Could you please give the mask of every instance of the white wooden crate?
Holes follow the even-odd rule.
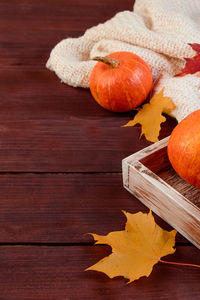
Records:
[[[171,165],[168,159],[167,152],[167,145],[169,137],[164,139],[122,160],[123,181],[124,187],[144,204],[148,207],[178,231],[186,238],[199,248],[200,248],[200,190],[187,183],[176,174]]]

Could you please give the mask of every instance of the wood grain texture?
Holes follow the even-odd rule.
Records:
[[[0,243],[78,243],[82,242],[89,243],[93,240],[87,233],[92,232],[103,234],[113,231],[124,229],[126,220],[122,211],[123,210],[134,213],[139,211],[148,212],[147,208],[141,204],[139,200],[130,195],[123,187],[121,174],[16,174],[5,175],[5,174],[0,176],[0,210],[1,214],[0,223]],[[159,218],[155,217],[159,225],[168,230],[172,228]],[[176,240],[181,243],[187,242],[179,234]]]
[[[4,26],[3,28],[15,28],[15,30],[26,29],[24,30],[32,29],[41,31],[45,29],[52,30],[56,28],[60,30],[67,30],[75,27],[78,31],[86,29],[95,24],[99,19],[99,22],[104,22],[113,16],[118,12],[124,10],[133,10],[133,5],[134,1],[128,0],[114,2],[113,0],[109,0],[105,3],[88,0],[56,0],[45,0],[45,2],[41,2],[40,0],[31,1],[27,0],[9,0],[9,2],[5,0],[1,0],[0,7],[1,21]],[[8,21],[12,19],[12,23]]]
[[[56,246],[34,247],[0,246],[0,300],[75,300],[79,299],[120,300],[152,300],[156,299],[171,300],[199,300],[199,270],[157,264],[150,278],[143,278],[128,287],[120,277],[110,281],[104,274],[93,272],[82,272],[89,266],[110,253],[110,248],[103,246],[91,247],[92,238],[84,233],[92,231],[103,235],[110,231],[123,229],[125,220],[121,209],[131,212],[148,211],[143,205],[123,188],[121,174],[104,172],[121,172],[121,159],[149,145],[143,138],[139,141],[140,127],[120,128],[123,124],[133,117],[133,113],[115,114],[107,111],[98,106],[90,94],[89,90],[75,89],[61,83],[54,73],[47,70],[45,64],[53,46],[65,37],[79,37],[87,28],[104,22],[121,10],[132,10],[134,0],[115,1],[111,0],[104,1],[82,0],[0,0],[0,173],[0,244],[39,243],[52,243]],[[178,234],[178,246],[172,260],[199,264],[199,251]],[[175,120],[168,118],[166,123],[162,125],[161,138],[168,136],[176,124]],[[156,216],[156,221],[165,229],[170,229],[169,225]],[[38,172],[53,172],[51,175]],[[67,174],[54,172],[72,172]],[[24,175],[18,172],[29,172]],[[88,245],[80,246],[80,242]],[[8,174],[4,172],[17,172]]]
[[[99,106],[93,99],[89,91],[84,89],[76,89],[60,83],[60,82],[52,72],[47,71],[21,71],[5,70],[0,72],[0,136],[1,140],[0,159],[0,171],[10,172],[14,171],[33,172],[78,172],[82,171],[87,172],[111,172],[121,171],[121,160],[125,157],[145,147],[150,144],[143,138],[139,141],[140,131],[140,127],[122,127],[125,123],[133,117],[133,113],[122,114],[109,112]],[[170,134],[176,123],[174,119],[168,118],[166,127],[163,123],[160,138]]]
[[[163,170],[158,173],[159,178],[160,177],[171,186],[175,188],[179,193],[188,199],[192,203],[200,209],[200,189],[197,188],[186,182],[176,173],[172,167],[170,167],[166,170]]]
[[[0,62],[1,68],[21,68],[19,69],[36,68],[41,69],[44,65],[53,46],[61,40],[68,37],[78,37],[83,34],[85,30],[100,23],[102,23],[114,16],[118,12],[124,10],[132,10],[134,1],[130,0],[118,1],[109,0],[105,3],[88,0],[49,0],[41,1],[37,0],[33,1],[27,0],[0,0],[0,27],[1,31],[0,38],[0,54],[1,52]]]
[[[1,300],[62,300],[75,300],[79,299],[88,300],[92,299],[103,300],[139,300],[150,300],[154,299],[171,300],[199,300],[200,291],[199,278],[199,269],[195,268],[168,265],[160,263],[154,266],[153,271],[149,278],[144,277],[127,286],[125,281],[122,277],[118,277],[112,280],[102,273],[91,271],[84,272],[85,269],[110,253],[110,248],[105,246],[77,246],[75,247],[1,247],[0,250],[0,288]],[[199,251],[194,247],[178,247],[175,254],[166,257],[166,260],[181,262],[196,263],[200,263]]]

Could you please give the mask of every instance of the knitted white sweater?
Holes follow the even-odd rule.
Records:
[[[174,117],[179,121],[193,111],[200,109],[200,77],[193,75],[189,75],[182,77],[173,77],[184,66],[185,62],[183,58],[195,56],[195,53],[187,43],[200,43],[200,0],[136,0],[134,7],[134,12],[128,11],[124,11],[117,14],[110,20],[104,23],[88,29],[82,37],[65,39],[58,43],[51,52],[50,57],[46,65],[51,70],[55,71],[62,81],[75,87],[89,87],[89,77],[92,69],[96,62],[89,60],[95,56],[103,56],[115,51],[129,51],[138,55],[148,63],[152,71],[153,77],[155,77],[159,74],[163,74],[156,88],[156,92],[165,86],[164,95],[170,97],[176,106],[176,108],[173,112]]]

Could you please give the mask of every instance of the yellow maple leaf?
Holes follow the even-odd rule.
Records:
[[[96,234],[91,234],[97,242],[94,244],[106,244],[112,247],[112,253],[87,269],[88,270],[94,270],[103,272],[111,278],[118,276],[122,276],[129,280],[129,283],[143,276],[149,276],[152,271],[154,264],[158,263],[163,256],[174,253],[176,249],[174,249],[176,230],[169,232],[164,230],[156,224],[151,212],[151,211],[147,214],[141,212],[134,214],[124,212],[127,219],[125,230],[112,232],[105,236],[101,236]]]
[[[171,111],[175,108],[175,106],[172,101],[169,97],[163,97],[164,87],[159,93],[155,95],[151,98],[149,103],[143,105],[136,115],[133,120],[130,121],[125,125],[122,127],[133,126],[139,123],[142,125],[142,129],[141,136],[144,134],[147,140],[153,142],[157,142],[162,123],[166,121],[166,118],[161,114],[164,113],[170,115]]]

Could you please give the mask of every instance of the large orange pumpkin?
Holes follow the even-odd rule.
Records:
[[[152,74],[150,69],[146,62],[145,62],[138,56],[132,53],[123,51],[124,52],[118,52],[112,53],[105,57],[97,57],[93,59],[98,61],[98,62],[93,69],[90,76],[90,90],[95,100],[103,107],[109,110],[117,112],[124,112],[132,110],[144,102],[152,88]]]
[[[197,110],[189,115],[178,124],[173,130],[169,140],[168,147],[168,156],[171,163],[176,172],[186,181],[195,186],[200,188],[200,110]]]

